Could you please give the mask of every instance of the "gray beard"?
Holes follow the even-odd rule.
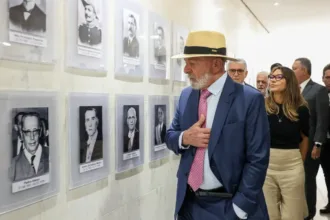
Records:
[[[207,73],[199,79],[198,78],[197,82],[192,82],[190,79],[191,86],[193,89],[198,90],[199,90],[206,87],[208,83],[210,76],[210,75],[211,74]]]

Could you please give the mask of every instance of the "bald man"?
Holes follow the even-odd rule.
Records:
[[[128,129],[128,134],[124,134],[124,153],[128,153],[137,150],[139,150],[139,132],[137,128],[136,127],[137,119],[137,115],[136,110],[134,107],[130,107],[128,110],[127,115],[127,120],[126,118]]]
[[[259,72],[257,75],[256,82],[257,88],[264,96],[265,97],[267,96],[268,86],[268,77],[269,73],[264,71],[263,72]]]

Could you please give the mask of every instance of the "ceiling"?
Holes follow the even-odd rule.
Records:
[[[330,21],[330,15],[329,11],[330,7],[330,0],[241,0],[252,12],[265,27],[269,32],[271,32],[289,23],[292,24],[305,24],[303,23],[316,20],[320,21],[321,19]]]

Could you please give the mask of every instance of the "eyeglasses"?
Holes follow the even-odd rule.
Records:
[[[37,129],[32,131],[30,130],[22,130],[22,131],[25,135],[30,136],[33,134],[33,136],[35,136],[39,135],[40,131],[40,129]]]
[[[274,80],[279,81],[285,78],[283,74],[278,74],[280,75],[270,75],[267,77],[271,80],[276,79]]]
[[[229,69],[229,71],[228,69],[229,73],[234,74],[237,72],[238,74],[242,74],[246,71],[243,69]]]

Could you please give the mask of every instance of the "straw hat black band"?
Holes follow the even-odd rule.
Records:
[[[222,47],[223,48],[210,48],[206,47],[192,46],[185,46],[184,50],[184,54],[208,54],[221,55],[226,56],[226,48]]]

